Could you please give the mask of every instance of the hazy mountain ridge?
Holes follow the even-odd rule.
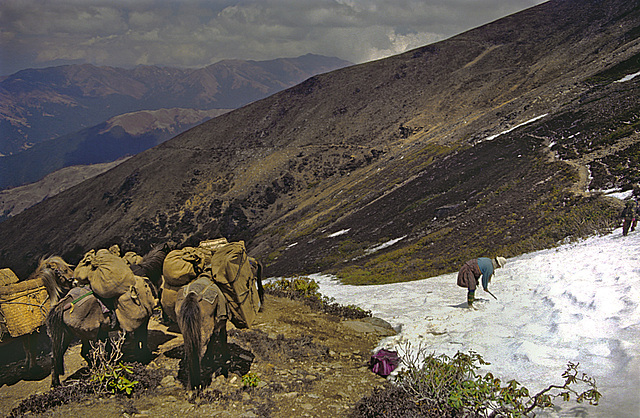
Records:
[[[0,244],[0,257],[15,270],[33,264],[34,257],[54,251],[74,262],[88,249],[115,243],[143,252],[154,242],[169,240],[182,245],[217,236],[246,240],[252,254],[265,260],[268,274],[280,275],[333,270],[352,281],[371,283],[414,279],[456,269],[468,257],[500,254],[508,257],[559,242],[568,236],[593,232],[593,224],[611,222],[619,215],[616,203],[598,194],[575,194],[576,185],[588,183],[576,167],[602,166],[591,172],[593,188],[627,186],[638,179],[637,153],[638,143],[638,79],[615,84],[614,70],[619,63],[633,61],[624,73],[639,71],[640,7],[621,0],[599,1],[555,0],[441,42],[388,58],[315,76],[294,87],[221,116],[130,159],[105,174],[81,184],[0,224],[0,233],[13,238]],[[374,252],[368,250],[394,240],[395,244]]]
[[[0,189],[15,187],[38,181],[48,174],[66,167],[109,163],[138,153],[157,145],[198,124],[229,111],[229,109],[220,109],[202,110],[174,108],[134,112],[116,116],[101,124],[52,140],[40,143],[23,152],[0,158]],[[45,186],[46,196],[51,196]]]
[[[242,61],[238,60],[222,61],[200,69],[182,69],[145,66],[128,69],[109,67],[98,67],[88,64],[24,70],[4,78],[0,83],[0,129],[3,133],[0,144],[0,154],[16,153],[38,142],[56,138],[100,123],[116,115],[145,109],[154,110],[161,108],[227,109],[238,107],[298,83],[313,75],[350,65],[348,61],[308,54],[297,58],[285,58],[267,61]]]
[[[107,171],[122,162],[124,160],[119,160],[113,162],[83,166],[73,166],[64,168],[56,171],[46,176],[38,182],[5,190],[0,190],[0,221],[18,214],[30,207],[69,188],[70,188],[83,181]]]

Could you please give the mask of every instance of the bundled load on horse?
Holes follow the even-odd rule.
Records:
[[[116,300],[115,309],[116,315],[121,328],[125,331],[132,332],[140,327],[152,314],[154,309],[158,302],[150,285],[143,277],[135,276],[135,284],[131,286],[127,292],[122,295]]]
[[[106,249],[101,249],[97,251],[91,250],[85,254],[83,258],[74,270],[74,276],[81,285],[89,284],[94,292],[100,297],[107,299],[116,298],[127,292],[131,286],[135,285],[134,275],[131,269],[125,260]]]
[[[211,260],[211,268],[213,280],[221,290],[227,300],[230,320],[238,328],[247,328],[251,326],[260,308],[260,300],[257,285],[257,278],[253,273],[243,240],[226,244],[215,250]]]
[[[228,243],[227,239],[223,237],[224,238],[217,238],[217,239],[201,241],[199,244],[199,248],[204,248],[209,250],[213,252],[219,248],[227,244],[229,244]]]
[[[171,251],[164,260],[163,269],[163,273],[164,281],[171,286],[182,286],[192,281],[203,272],[206,266],[210,263],[211,257],[211,250],[199,247],[186,247]]]
[[[225,238],[215,240],[205,241],[198,247],[186,247],[181,250],[175,250],[169,253],[164,261],[163,272],[164,279],[161,303],[166,314],[175,322],[177,318],[176,299],[182,286],[192,282],[205,273],[220,288],[225,299],[231,322],[238,328],[247,328],[251,326],[261,305],[261,297],[259,293],[261,286],[258,270],[252,266],[243,241],[229,243]],[[260,264],[254,260],[256,265]]]
[[[143,257],[132,251],[127,251],[122,257],[127,263],[129,265],[136,265],[140,264],[143,260]]]
[[[7,333],[14,338],[31,333],[35,331],[44,324],[44,320],[49,310],[48,295],[42,279],[31,279],[20,282],[18,278],[11,269],[0,269],[0,341],[2,340],[2,336]]]

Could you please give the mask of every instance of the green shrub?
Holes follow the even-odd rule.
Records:
[[[90,354],[92,358],[91,375],[89,382],[97,384],[98,392],[110,392],[114,394],[121,394],[131,395],[138,381],[129,379],[134,373],[132,365],[126,365],[120,361],[122,355],[122,346],[126,337],[124,332],[120,332],[117,339],[112,338],[109,342],[99,341],[95,343],[91,343],[92,348]],[[111,344],[112,348],[110,351],[106,349],[106,344]]]
[[[312,308],[334,315],[348,319],[359,319],[372,316],[372,312],[353,305],[341,305],[335,302],[335,299],[326,297],[320,294],[318,284],[313,280],[306,277],[296,277],[279,279],[264,285],[265,291],[270,294],[304,302]]]
[[[128,377],[134,373],[132,367],[121,362],[116,365],[107,365],[100,368],[100,370],[92,372],[90,382],[96,382],[99,386],[105,390],[115,394],[120,393],[125,393],[130,396],[134,390],[134,386],[138,384],[138,381],[133,380],[132,382]]]
[[[408,343],[402,350],[403,370],[397,375],[396,382],[424,410],[430,411],[428,416],[475,416],[486,417],[491,416],[524,417],[533,416],[536,408],[551,408],[555,399],[568,401],[573,397],[578,402],[588,402],[592,405],[597,405],[601,395],[598,391],[595,380],[583,373],[578,373],[578,365],[570,362],[562,376],[565,382],[561,385],[551,385],[536,394],[531,395],[529,390],[513,379],[505,383],[490,373],[483,375],[477,372],[480,366],[489,364],[478,354],[472,351],[467,354],[458,351],[452,358],[445,355],[426,354],[425,346],[420,345],[417,350],[412,352]],[[583,391],[576,386],[584,387]]]

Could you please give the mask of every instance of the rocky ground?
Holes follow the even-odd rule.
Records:
[[[232,355],[227,374],[215,360],[207,370],[212,379],[206,390],[197,393],[186,389],[186,372],[182,364],[182,338],[174,326],[168,326],[153,317],[150,326],[150,345],[154,353],[154,360],[143,369],[147,388],[129,397],[122,395],[84,395],[68,403],[37,412],[29,411],[26,405],[44,404],[50,386],[50,361],[45,353],[39,359],[42,372],[27,376],[16,359],[4,356],[8,361],[0,365],[0,413],[5,416],[9,414],[50,417],[90,416],[113,417],[132,416],[175,417],[215,416],[226,417],[333,417],[348,416],[353,413],[356,402],[384,385],[385,379],[371,372],[367,367],[372,351],[382,337],[395,333],[387,324],[375,318],[346,319],[319,311],[302,302],[270,295],[251,330],[230,330],[229,339]],[[79,355],[80,347],[75,344],[66,353],[67,386],[88,371]],[[11,352],[22,349],[18,344]]]

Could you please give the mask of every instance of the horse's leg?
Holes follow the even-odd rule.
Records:
[[[153,356],[151,351],[148,345],[148,328],[149,318],[147,318],[140,327],[133,331],[133,335],[135,343],[135,358],[144,364],[148,363],[152,360]]]
[[[25,361],[24,366],[28,371],[32,371],[37,365],[36,360],[36,352],[35,354],[37,343],[37,333],[32,333],[22,336],[21,338],[25,355]]]
[[[86,362],[90,368],[93,366],[93,362],[91,356],[91,345],[88,339],[82,339],[81,354],[81,356]]]
[[[264,294],[265,292],[263,287],[262,278],[262,272],[263,268],[261,263],[259,261],[258,263],[257,272],[256,276],[257,280],[258,296],[259,294],[260,306],[259,311],[262,312],[264,304]]]

